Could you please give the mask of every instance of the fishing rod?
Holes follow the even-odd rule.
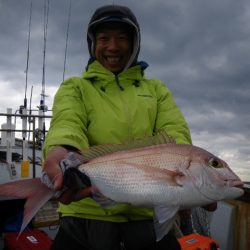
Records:
[[[24,105],[25,110],[27,107],[27,94],[28,78],[29,63],[30,49],[30,39],[31,29],[32,13],[33,6],[32,5],[32,0],[30,2],[30,12],[29,17],[28,34],[28,38],[27,53],[27,57],[25,73],[26,75],[25,86],[25,90]]]
[[[29,16],[28,30],[27,53],[26,65],[25,74],[25,84],[24,103],[19,108],[19,113],[25,115],[27,112],[27,95],[28,79],[29,67],[30,49],[30,39],[31,31],[32,15],[33,5],[32,0],[30,1]],[[27,126],[27,117],[23,117],[22,120],[22,122],[24,130],[26,130]],[[27,135],[26,132],[23,132],[22,135],[23,141],[24,141]]]
[[[64,82],[66,67],[67,51],[68,45],[68,41],[69,31],[71,16],[71,3],[72,1],[70,0],[69,6],[68,19],[67,25],[66,38],[65,52],[64,56],[64,60],[63,75],[63,80]]]
[[[43,59],[42,76],[42,89],[40,103],[39,110],[43,111],[43,112],[47,111],[47,109],[45,103],[45,96],[46,98],[45,91],[45,73],[46,55],[47,37],[48,24],[49,16],[49,12],[50,0],[44,0],[44,36],[43,53]]]

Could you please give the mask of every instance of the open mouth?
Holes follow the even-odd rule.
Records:
[[[121,61],[121,57],[119,56],[106,56],[105,58],[108,63],[111,64],[117,64]]]

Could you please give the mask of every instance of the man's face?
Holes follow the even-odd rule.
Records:
[[[127,63],[131,55],[132,47],[132,36],[129,32],[128,28],[125,24],[113,23],[103,25],[97,29],[95,39],[96,37],[95,55],[96,59],[107,69],[115,74],[119,73],[123,70]]]

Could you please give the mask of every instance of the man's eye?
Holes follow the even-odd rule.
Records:
[[[105,36],[101,36],[96,39],[98,40],[107,40],[109,38]]]
[[[120,38],[118,39],[123,40],[128,40],[130,38],[126,35],[122,35],[118,37]]]

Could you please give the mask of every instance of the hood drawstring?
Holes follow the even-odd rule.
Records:
[[[116,74],[115,79],[117,84],[120,89],[120,90],[124,91],[124,88],[121,84],[119,80],[119,78]]]
[[[105,92],[106,90],[104,86],[101,86],[100,89],[102,92]]]
[[[133,82],[133,84],[135,87],[139,87],[140,83],[140,81],[136,80]]]

